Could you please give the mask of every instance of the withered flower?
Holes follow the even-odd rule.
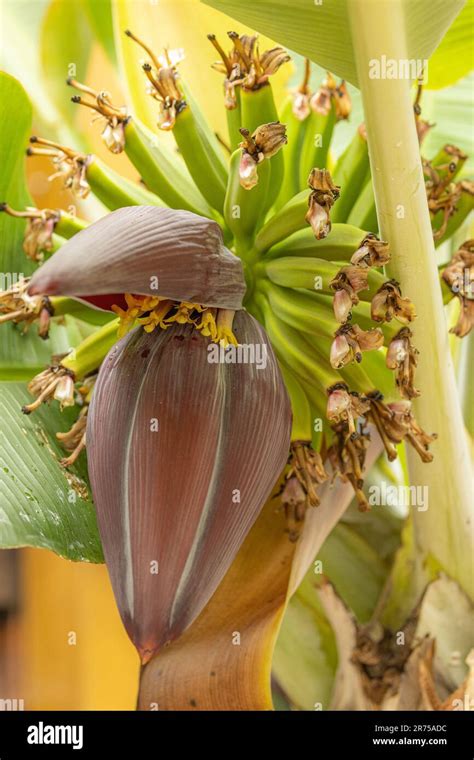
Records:
[[[363,491],[364,480],[363,476],[367,449],[370,441],[370,436],[365,427],[365,420],[360,428],[360,432],[347,435],[347,426],[343,423],[336,424],[333,428],[335,438],[327,453],[328,459],[333,470],[333,477],[339,476],[342,480],[350,483],[354,491],[360,511],[369,511],[370,507]]]
[[[26,278],[20,278],[12,287],[4,291],[0,291],[0,324],[10,321],[16,324],[23,324],[25,333],[33,322],[38,322],[38,333],[41,338],[46,339],[49,333],[50,320],[54,310],[48,297],[43,295],[32,296],[28,292],[30,281]]]
[[[160,110],[157,125],[161,130],[168,131],[174,128],[177,116],[186,106],[186,101],[178,84],[179,76],[176,66],[185,57],[182,49],[171,51],[165,49],[163,56],[157,57],[149,47],[129,30],[124,33],[145,50],[151,61],[143,63],[142,67],[150,84],[148,92],[152,97],[158,101]]]
[[[67,451],[71,452],[69,456],[59,460],[63,467],[69,467],[75,463],[81,453],[86,447],[86,435],[87,417],[89,408],[86,404],[81,410],[77,419],[68,432],[62,433],[56,433],[56,437]]]
[[[384,336],[381,328],[375,328],[365,331],[356,324],[345,323],[336,331],[334,340],[331,346],[330,361],[332,367],[338,369],[354,361],[360,363],[362,360],[362,352],[380,349],[384,342]]]
[[[421,145],[427,134],[435,125],[421,118],[422,111],[420,102],[422,93],[422,82],[420,81],[418,85],[416,97],[413,107],[415,118],[415,122],[419,144]]]
[[[291,443],[289,464],[290,468],[286,476],[285,484],[282,491],[281,498],[285,511],[287,523],[287,530],[291,541],[296,541],[300,533],[300,525],[304,519],[306,511],[309,507],[319,506],[320,502],[317,492],[318,486],[325,481],[328,477],[320,454],[311,447],[310,443],[303,441],[297,441]]]
[[[158,128],[165,131],[169,131],[174,127],[177,115],[186,107],[186,102],[182,93],[178,86],[178,73],[174,67],[162,66],[155,75],[150,64],[144,63],[142,67],[151,85],[149,92],[159,103],[159,112],[157,124]]]
[[[76,462],[80,455],[86,448],[86,434],[87,418],[89,410],[89,405],[97,376],[95,373],[85,378],[76,388],[76,399],[82,406],[79,414],[76,420],[68,431],[56,433],[56,437],[66,451],[70,452],[69,456],[65,457],[60,460],[60,464],[66,468],[70,467]]]
[[[467,155],[455,146],[449,144],[444,146],[443,151],[448,158],[445,163],[434,166],[431,161],[423,160],[423,166],[428,205],[432,219],[441,214],[441,223],[437,228],[433,236],[435,240],[439,240],[445,234],[449,220],[456,210],[463,193],[474,194],[474,183],[468,180],[454,181],[455,176],[467,159]]]
[[[53,234],[55,226],[59,220],[60,215],[58,211],[47,209],[37,209],[33,207],[27,207],[25,211],[17,211],[11,208],[7,203],[0,204],[0,210],[6,213],[10,216],[18,218],[24,218],[27,222],[23,243],[23,249],[27,257],[37,262],[42,261],[45,253],[50,252],[53,248]]]
[[[310,99],[310,107],[316,113],[323,115],[328,115],[331,109],[331,105],[334,104],[334,108],[337,121],[347,119],[350,114],[352,105],[345,81],[343,79],[338,86],[332,75],[328,71],[326,77],[319,88]]]
[[[303,121],[308,117],[311,112],[310,101],[310,94],[309,82],[311,70],[311,65],[309,59],[306,58],[303,80],[301,84],[293,94],[292,109],[293,114],[299,121]]]
[[[350,96],[348,92],[346,83],[343,79],[340,84],[335,89],[334,96],[334,101],[337,121],[349,119],[348,118],[351,112],[352,104]]]
[[[65,188],[70,190],[78,197],[84,199],[90,194],[90,188],[86,176],[87,167],[91,157],[80,153],[52,141],[34,136],[29,141],[36,146],[27,148],[27,155],[43,155],[51,157],[57,171],[48,178],[50,182],[59,177],[63,178]],[[38,148],[36,145],[43,146]]]
[[[369,409],[370,405],[367,399],[356,392],[350,391],[345,383],[337,383],[328,389],[328,398],[326,414],[328,419],[334,427],[343,423],[349,436],[356,432],[355,420],[364,416]]]
[[[290,60],[288,53],[281,47],[275,47],[260,54],[258,43],[258,35],[239,35],[235,32],[228,32],[228,36],[234,45],[229,53],[225,52],[217,40],[214,34],[209,34],[208,39],[221,57],[221,61],[213,64],[212,68],[225,75],[224,89],[225,93],[225,107],[230,110],[235,108],[237,104],[235,88],[239,86],[247,90],[257,90],[266,85],[270,77],[286,62]]]
[[[110,94],[105,91],[96,91],[70,77],[66,80],[68,84],[83,93],[89,95],[93,98],[92,103],[80,96],[74,96],[71,98],[72,102],[85,106],[97,112],[97,118],[105,121],[104,127],[101,136],[106,146],[112,153],[117,154],[122,152],[125,146],[125,139],[124,126],[128,118],[126,106],[116,107],[112,104]]]
[[[388,243],[379,239],[375,234],[369,233],[362,241],[357,249],[351,257],[351,263],[356,266],[373,267],[381,267],[390,261],[389,247]]]
[[[224,247],[219,226],[214,222],[185,211],[139,206],[116,210],[75,235],[31,278],[31,292],[77,296],[127,293],[123,318],[132,310],[133,321],[142,322],[113,346],[100,368],[87,414],[86,432],[90,477],[105,556],[122,620],[144,664],[166,643],[178,637],[199,615],[228,569],[287,461],[291,429],[291,405],[274,355],[263,328],[241,307],[245,284],[241,261]],[[29,388],[38,398],[26,411],[55,396],[65,405],[74,399],[74,377],[60,366],[49,369]],[[225,347],[234,344],[263,346],[267,362],[264,367],[248,361],[230,361]],[[84,411],[71,431],[62,439],[78,453],[84,447]],[[220,341],[224,360],[211,359],[212,340]]]
[[[411,340],[412,336],[411,330],[407,327],[403,327],[391,341],[388,348],[386,358],[386,365],[388,368],[396,371],[396,383],[403,398],[410,399],[420,396],[420,391],[415,388],[413,384],[414,380],[414,373],[417,363],[418,350],[412,346]]]
[[[325,169],[321,169],[313,168],[308,179],[308,184],[311,191],[308,201],[309,208],[305,218],[312,228],[316,239],[321,239],[327,237],[331,229],[331,225],[329,213],[335,201],[339,198],[340,192],[340,188],[333,183],[330,172]]]
[[[449,264],[443,271],[442,276],[444,280],[459,300],[460,304],[460,312],[457,323],[450,331],[459,337],[465,337],[470,331],[474,323],[474,240],[468,240],[462,244],[461,248],[454,254]]]
[[[321,115],[326,116],[329,114],[331,108],[332,96],[331,88],[327,85],[327,81],[326,79],[312,96],[309,103],[312,111]]]
[[[58,363],[55,363],[35,377],[28,385],[28,390],[32,395],[36,397],[36,401],[22,407],[23,413],[30,414],[42,404],[53,399],[59,401],[61,408],[68,406],[72,406],[75,402],[75,381],[74,374],[68,369]]]
[[[345,323],[350,316],[352,307],[359,303],[359,299],[357,293],[368,288],[368,270],[361,266],[349,266],[342,267],[330,283],[330,287],[335,293],[333,301],[333,307],[335,316],[338,322]]]
[[[437,438],[436,434],[428,434],[419,426],[414,417],[411,408],[411,402],[407,400],[401,400],[385,404],[381,393],[373,392],[366,396],[370,402],[370,408],[367,413],[368,417],[375,424],[383,443],[390,461],[396,460],[397,454],[396,445],[406,440],[415,448],[423,462],[431,462],[433,458],[428,446]]]
[[[242,149],[242,154],[239,171],[240,177],[240,184],[246,189],[250,189],[258,183],[258,175],[257,166],[266,159],[270,159],[273,156],[287,143],[286,130],[286,126],[277,121],[261,125],[250,135],[249,130],[242,128],[239,130],[243,138],[240,146]]]
[[[412,302],[407,297],[402,297],[400,287],[397,281],[392,279],[383,284],[373,297],[371,305],[371,316],[374,321],[379,322],[389,322],[394,318],[404,324],[411,322],[416,316],[415,308]]]

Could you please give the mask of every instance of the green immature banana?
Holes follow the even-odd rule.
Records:
[[[91,156],[86,171],[87,180],[96,197],[110,210],[115,210],[122,207],[136,205],[145,205],[164,206],[161,200],[154,194],[118,174],[95,156]]]
[[[378,225],[373,187],[371,178],[369,177],[353,206],[347,220],[348,224],[360,227],[374,233],[378,232]]]
[[[82,321],[94,325],[104,325],[110,322],[114,316],[113,313],[99,309],[93,308],[88,306],[83,302],[76,299],[65,297],[53,297],[49,299],[51,303],[55,317],[65,315],[73,316]]]
[[[369,161],[367,140],[359,128],[351,141],[337,161],[332,177],[335,183],[344,189],[332,212],[331,216],[333,223],[346,221],[364,185],[369,168]]]
[[[173,130],[174,137],[188,169],[196,185],[208,203],[215,209],[222,213],[226,189],[225,179],[220,169],[220,161],[210,149],[210,145],[205,138],[197,121],[190,107],[186,106],[177,117]]]
[[[268,277],[273,283],[289,288],[301,288],[313,291],[331,293],[330,283],[344,264],[329,262],[324,259],[291,257],[282,257],[265,263],[265,271]],[[360,300],[371,300],[375,291],[379,289],[386,280],[382,274],[376,270],[372,269],[368,273],[368,282],[369,288],[360,292]]]
[[[107,323],[87,338],[67,356],[61,360],[61,366],[73,372],[76,379],[81,379],[92,372],[98,369],[108,352],[117,341],[117,335],[119,324],[118,318]]]
[[[264,316],[265,326],[277,354],[283,356],[288,367],[297,374],[301,380],[311,384],[316,383],[325,392],[326,388],[340,381],[340,375],[330,367],[329,362],[325,359],[320,361],[315,358],[310,346],[299,333],[281,320],[274,314],[265,296],[257,296],[256,299]]]
[[[299,161],[308,120],[308,117],[302,120],[297,117],[294,112],[294,98],[289,96],[282,110],[281,120],[287,127],[288,146],[285,150],[285,170],[280,192],[277,201],[277,208],[281,208],[297,194],[299,190]]]
[[[329,148],[336,120],[336,112],[333,102],[328,113],[324,114],[312,111],[307,120],[304,139],[301,148],[300,160],[299,183],[300,189],[304,188],[307,183],[308,176],[312,168],[316,167],[321,169],[327,167],[328,155]]]
[[[139,173],[149,190],[157,195],[167,206],[191,211],[208,217],[212,216],[212,210],[191,178],[191,166],[189,172],[179,161],[162,148],[156,136],[135,118],[130,118],[125,125],[125,152]],[[202,146],[200,142],[196,147],[198,154],[196,159],[198,162],[202,153]],[[196,127],[194,123],[194,133],[190,136],[190,140],[196,140]],[[184,121],[175,136],[181,135],[184,128]],[[191,150],[186,142],[186,154],[183,153],[184,160]]]
[[[325,238],[319,240],[315,239],[314,234],[311,228],[303,229],[292,234],[266,252],[265,260],[287,256],[293,256],[319,258],[335,261],[348,260],[357,249],[367,233],[362,229],[346,224],[337,223],[332,226],[330,234]],[[261,238],[259,233],[257,241]],[[264,230],[269,226],[265,225]]]
[[[224,185],[227,183],[228,169],[222,146],[219,142],[215,134],[210,127],[196,100],[189,89],[183,81],[180,82],[185,95],[187,106],[190,110],[202,141],[203,147],[212,163],[215,170]]]
[[[290,398],[292,413],[292,424],[291,441],[310,441],[312,437],[312,416],[310,404],[303,388],[294,375],[285,365],[280,362],[280,367],[288,394]]]
[[[227,129],[231,151],[235,150],[238,148],[241,138],[239,129],[243,126],[242,121],[240,94],[240,90],[235,93],[236,106],[232,109],[226,108]]]
[[[261,125],[274,123],[279,121],[278,113],[275,104],[271,86],[268,84],[255,91],[251,91],[243,89],[241,93],[241,108],[242,126],[252,134]],[[267,195],[269,208],[274,204],[280,192],[283,180],[285,168],[283,151],[280,151],[271,158],[271,176]]]
[[[281,208],[263,227],[259,232],[255,241],[255,248],[260,252],[264,252],[293,233],[306,227],[305,216],[308,210],[308,200],[309,192],[306,190],[296,195]]]
[[[61,210],[59,212],[59,218],[54,227],[56,234],[65,239],[69,239],[86,227],[90,224],[85,220]]]
[[[270,305],[276,316],[294,329],[331,338],[339,326],[334,316],[330,299],[326,302],[317,302],[304,293],[281,287],[268,283],[264,283],[264,290]]]
[[[268,208],[268,188],[270,180],[271,168],[269,160],[264,160],[258,167],[258,184],[250,189],[242,188],[240,174],[240,166],[242,155],[242,150],[238,149],[231,155],[228,183],[224,206],[224,218],[227,225],[235,237],[237,245],[246,248],[251,247],[251,241],[254,233],[264,217]]]

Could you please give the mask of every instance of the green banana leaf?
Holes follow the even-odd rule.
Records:
[[[284,617],[272,663],[272,673],[286,697],[293,707],[302,710],[328,709],[337,663],[337,653],[334,634],[320,603],[315,588],[315,575],[310,571],[290,601]]]
[[[463,9],[453,22],[442,41],[429,60],[427,83],[428,89],[437,89],[446,87],[463,77],[472,69],[472,31],[474,27],[474,0],[467,0]],[[430,15],[432,11],[431,2],[428,6]]]
[[[348,17],[348,0],[336,0],[317,2],[305,0],[262,0],[202,0],[207,4],[258,30],[298,53],[307,57],[357,86],[358,80]],[[464,5],[464,0],[453,0],[448,3],[443,0],[431,0],[428,11],[424,0],[400,0],[404,6],[407,37],[407,58],[422,60],[428,59],[440,43],[443,36]],[[437,71],[444,65],[450,69],[453,48],[459,54],[461,49],[466,57],[471,56],[467,38],[453,34],[453,40],[440,49],[436,64]],[[453,73],[443,72],[443,86],[457,80],[464,73],[456,67]],[[468,18],[460,23],[467,28]]]
[[[422,154],[428,158],[434,156],[438,150],[448,143],[452,143],[467,153],[472,158],[474,151],[474,133],[472,127],[472,102],[474,87],[474,73],[471,73],[452,86],[434,91],[428,90],[423,93],[421,102],[423,118],[436,125],[429,132],[422,146]]]
[[[82,0],[82,6],[93,32],[95,38],[103,48],[112,63],[116,64],[116,54],[115,50],[112,11],[112,0],[100,0],[98,3],[97,0]]]
[[[55,401],[49,408],[44,406],[30,416],[23,416],[20,410],[22,405],[32,400],[22,383],[0,383],[0,548],[31,546],[49,549],[68,559],[78,561],[102,562],[103,558],[87,476],[86,460],[83,454],[75,466],[66,470],[59,465],[59,460],[65,453],[56,440],[54,432],[67,430],[74,420],[76,410],[60,411]]]
[[[87,70],[92,40],[92,34],[87,15],[84,11],[81,0],[52,0],[48,7],[42,24],[39,55],[43,81],[47,88],[49,95],[62,119],[70,126],[74,125],[78,116],[78,108],[71,101],[71,92],[66,83],[67,76],[72,76],[80,81],[87,80]],[[83,135],[74,129],[74,147],[87,149]]]

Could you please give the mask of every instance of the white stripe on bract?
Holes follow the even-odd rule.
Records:
[[[219,435],[217,443],[217,456],[215,460],[209,486],[193,544],[185,564],[176,592],[175,597],[170,614],[170,628],[173,624],[179,599],[185,588],[188,580],[191,574],[200,542],[204,534],[209,518],[211,517],[210,508],[213,502],[215,489],[218,482],[218,477],[221,470],[221,463],[222,451],[221,442],[225,432],[223,422],[223,418],[226,411],[227,391],[227,385],[225,381],[226,369],[226,365],[219,363],[220,379],[224,389],[223,400],[221,407],[221,411],[219,431]]]
[[[128,476],[129,472],[131,445],[133,434],[140,398],[147,376],[148,370],[152,363],[150,358],[147,368],[143,374],[139,388],[136,395],[134,413],[129,428],[125,451],[125,460],[126,466],[124,474],[123,488],[124,494],[124,512],[123,517],[125,562],[126,572],[125,590],[129,614],[133,620],[134,602],[133,568],[131,542],[129,500],[129,481]],[[160,341],[156,341],[155,352],[160,345]]]

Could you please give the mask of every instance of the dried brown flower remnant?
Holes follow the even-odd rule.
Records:
[[[383,284],[373,297],[371,305],[371,315],[373,320],[377,322],[388,322],[395,318],[402,323],[406,324],[412,321],[416,316],[415,308],[410,299],[402,297],[399,284],[394,280],[390,280]]]
[[[388,368],[396,371],[396,382],[401,394],[403,398],[410,399],[414,398],[420,395],[420,391],[415,388],[413,384],[414,380],[414,372],[417,365],[417,360],[418,350],[412,346],[411,340],[412,336],[411,330],[407,327],[403,327],[391,341],[388,348],[386,358],[386,364]]]
[[[362,330],[357,324],[352,325],[347,322],[338,329],[331,347],[330,358],[332,368],[339,369],[353,361],[362,362],[362,352],[380,349],[384,342],[384,336],[381,328],[376,328],[366,331]]]
[[[335,291],[333,302],[333,306],[336,319],[341,323],[345,323],[350,316],[352,307],[359,303],[358,292],[368,288],[368,269],[358,266],[352,266],[348,265],[341,268],[330,284],[330,288]]]
[[[300,533],[300,526],[309,507],[319,506],[320,500],[317,493],[317,487],[328,478],[320,454],[312,448],[310,442],[300,441],[291,443],[290,456],[290,468],[286,476],[286,480],[281,497],[287,521],[287,530],[291,541],[296,541]]]
[[[165,49],[163,56],[156,56],[152,50],[129,30],[125,30],[125,34],[142,48],[147,53],[151,62],[142,63],[142,67],[150,83],[149,94],[157,100],[160,106],[159,116],[157,126],[164,131],[169,131],[174,127],[177,115],[186,107],[186,102],[178,84],[179,76],[176,66],[184,57],[183,49],[171,50]]]
[[[343,79],[338,86],[332,74],[328,72],[319,89],[313,95],[310,101],[310,106],[313,111],[324,116],[328,115],[331,109],[331,105],[334,104],[335,115],[337,121],[347,119],[350,114],[352,105],[345,81]]]
[[[311,191],[308,201],[309,208],[307,213],[305,219],[312,227],[316,239],[321,239],[327,237],[331,229],[330,210],[340,195],[340,188],[333,183],[331,175],[329,171],[324,169],[313,168],[308,179],[308,184]]]
[[[41,338],[46,339],[49,333],[50,320],[54,310],[48,297],[43,295],[32,296],[28,295],[29,279],[25,278],[21,278],[8,289],[4,291],[0,291],[0,324],[11,321],[15,324],[23,324],[26,332],[31,324],[36,321],[38,322],[38,333]]]
[[[334,101],[337,121],[348,119],[351,112],[352,105],[350,96],[347,87],[346,83],[343,79],[338,87],[337,85],[334,94]]]
[[[177,115],[186,107],[186,102],[178,86],[178,74],[174,67],[161,67],[155,75],[149,63],[144,63],[142,67],[151,85],[150,94],[158,101],[160,108],[157,125],[161,130],[168,131],[174,127]]]
[[[467,159],[467,155],[454,145],[444,145],[443,152],[447,161],[434,165],[431,161],[423,160],[423,166],[428,204],[432,220],[441,215],[441,221],[439,225],[436,220],[436,229],[433,236],[436,241],[442,238],[446,231],[449,220],[456,211],[458,204],[462,197],[463,193],[474,194],[474,183],[468,180],[463,180],[459,182],[454,182],[455,176]]]
[[[376,235],[369,233],[362,241],[357,249],[351,257],[351,264],[361,267],[380,267],[386,264],[390,260],[390,256],[388,243],[379,239]]]
[[[36,401],[22,407],[23,413],[29,414],[36,409],[43,403],[52,399],[58,400],[62,408],[66,406],[72,406],[74,403],[74,374],[67,368],[58,364],[54,364],[35,377],[28,385],[28,389],[31,394],[36,397]]]
[[[353,435],[356,431],[355,420],[360,417],[363,417],[369,409],[370,405],[367,399],[361,396],[356,392],[350,391],[345,383],[338,383],[328,389],[327,416],[329,421],[336,426],[343,422],[346,427],[348,435]]]
[[[435,125],[421,118],[421,104],[420,104],[423,86],[423,82],[419,80],[415,101],[413,107],[415,118],[415,122],[419,144],[421,145],[427,134]]]
[[[243,149],[239,167],[240,183],[245,189],[250,189],[258,183],[258,175],[257,166],[266,159],[270,159],[273,156],[287,143],[286,130],[286,126],[277,121],[261,125],[251,134],[247,129],[241,127],[240,132],[243,138],[239,146]]]
[[[474,240],[468,240],[462,244],[461,248],[454,254],[449,264],[443,271],[442,276],[444,280],[459,300],[460,304],[460,312],[457,323],[450,331],[459,337],[465,337],[470,331],[474,323]]]
[[[282,48],[278,46],[259,54],[258,35],[239,35],[234,31],[228,32],[228,36],[234,46],[229,53],[225,52],[213,33],[207,37],[222,59],[211,66],[225,76],[224,88],[225,94],[225,105],[228,110],[236,109],[237,103],[235,88],[239,86],[247,90],[257,90],[266,85],[270,77],[286,62],[290,60],[288,53]]]
[[[303,80],[301,84],[293,94],[292,109],[293,114],[299,121],[303,121],[308,117],[311,112],[310,101],[310,94],[309,81],[311,70],[311,64],[309,59],[305,59],[305,66]]]
[[[71,452],[69,456],[62,459],[61,462],[62,466],[68,467],[74,464],[77,460],[80,454],[86,447],[86,428],[87,424],[88,404],[81,409],[77,419],[70,429],[70,430],[64,433],[56,433],[56,437],[67,451]]]
[[[97,112],[97,118],[102,119],[105,123],[101,136],[106,146],[112,153],[117,154],[122,152],[125,146],[125,140],[124,125],[128,118],[126,106],[116,107],[112,104],[110,94],[105,91],[96,91],[72,78],[68,78],[67,83],[79,91],[92,97],[93,101],[89,101],[80,96],[74,96],[71,98],[72,102],[85,106]]]
[[[339,423],[333,427],[335,438],[333,443],[329,448],[327,454],[335,476],[339,476],[344,481],[348,481],[353,487],[360,511],[368,511],[370,507],[363,491],[364,480],[363,476],[365,464],[366,454],[370,439],[369,433],[365,428],[365,422],[361,427],[360,433],[355,432],[348,436],[345,423]]]
[[[429,450],[429,445],[437,438],[436,434],[427,434],[418,424],[414,417],[409,400],[402,400],[386,404],[383,400],[383,396],[378,392],[374,392],[367,395],[370,405],[368,413],[369,419],[375,424],[383,443],[390,461],[397,458],[396,445],[405,440],[415,448],[423,462],[431,462],[434,457]]]
[[[34,136],[29,141],[36,146],[27,148],[27,155],[43,155],[50,156],[57,169],[58,170],[49,177],[49,182],[59,177],[63,178],[64,182],[64,187],[71,190],[78,197],[84,199],[90,194],[90,188],[86,176],[87,168],[91,157],[75,151],[52,141]],[[42,146],[39,149],[36,145]]]
[[[59,220],[60,216],[59,211],[48,209],[39,209],[32,207],[27,207],[25,211],[17,211],[11,208],[7,203],[0,204],[0,210],[6,213],[10,216],[18,218],[24,218],[27,222],[23,243],[23,250],[30,259],[37,262],[42,261],[44,253],[53,251],[53,234],[55,226]]]
[[[365,695],[376,705],[381,705],[384,699],[397,693],[400,685],[400,681],[408,659],[413,650],[415,629],[417,618],[416,614],[408,619],[403,628],[403,643],[399,644],[399,632],[395,633],[385,628],[378,622],[362,626],[356,625],[356,645],[353,651],[351,661],[358,666]]]

